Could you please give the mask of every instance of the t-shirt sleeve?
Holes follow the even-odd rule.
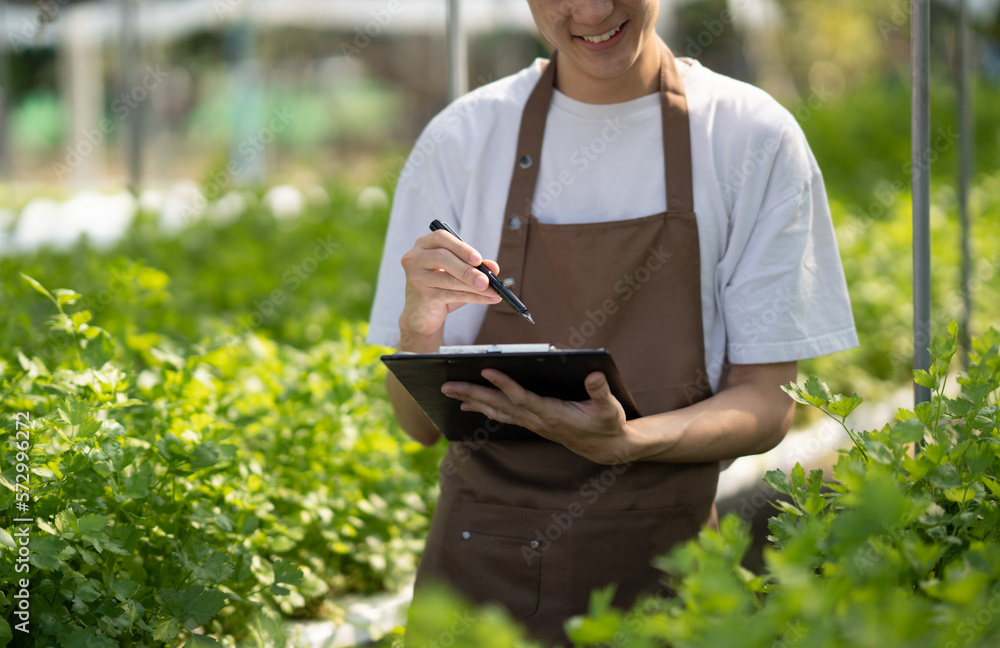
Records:
[[[735,205],[728,252],[721,264],[724,280],[721,292],[727,335],[727,357],[732,364],[756,364],[801,360],[856,347],[858,341],[826,194],[821,173],[800,129],[794,125],[783,131],[762,196]]]
[[[429,126],[415,146],[401,172],[394,195],[366,339],[368,343],[398,348],[400,333],[398,323],[405,301],[405,273],[401,265],[401,257],[412,248],[417,238],[429,233],[429,224],[435,218],[457,224],[451,193],[444,180],[445,175],[439,167],[444,157],[435,147],[420,144],[435,142],[434,130]]]

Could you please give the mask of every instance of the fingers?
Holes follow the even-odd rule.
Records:
[[[597,403],[609,403],[615,400],[611,393],[609,385],[603,372],[596,371],[589,374],[585,380],[584,385],[590,398]]]
[[[476,267],[484,262],[478,251],[444,231],[436,231],[417,239],[413,247],[400,260],[406,274],[406,302],[400,326],[427,334],[432,333],[443,327],[446,315],[461,306],[468,303],[489,305],[499,303],[502,298],[490,288],[487,276]],[[485,265],[492,270],[499,270],[495,262],[489,261]]]
[[[418,239],[413,249],[403,256],[401,262],[408,275],[425,271],[439,271],[456,279],[460,283],[450,282],[442,285],[440,280],[432,285],[449,290],[484,293],[489,290],[489,282],[485,274],[477,268],[483,262],[492,272],[499,272],[499,268],[495,261],[484,261],[478,251],[444,231],[439,230]]]
[[[440,294],[435,295],[440,301],[467,301],[471,303],[496,303],[500,299],[498,294],[490,288],[478,290],[471,288],[468,284],[448,273],[441,270],[418,270],[411,275],[411,282],[418,285],[426,292],[435,292]],[[475,270],[485,281],[487,276]]]
[[[579,435],[582,430],[590,434],[603,435],[616,434],[624,420],[624,414],[620,404],[611,392],[604,374],[600,372],[593,372],[586,378],[584,386],[590,397],[590,401],[565,401],[541,396],[526,389],[504,373],[491,369],[484,369],[481,375],[497,389],[469,383],[449,382],[442,385],[442,392],[447,396],[463,401],[462,410],[480,412],[495,420],[505,423],[514,423],[554,440],[563,441],[565,434]]]
[[[512,423],[523,426],[523,422],[515,419],[510,413],[516,410],[505,393],[492,388],[471,383],[453,382],[446,382],[442,387],[442,391],[446,396],[462,401],[460,408],[464,411],[475,411],[483,414],[493,420],[503,423]]]
[[[476,269],[483,261],[482,257],[477,250],[466,243],[457,239],[446,231],[438,230],[418,239],[417,243],[433,254],[431,258],[439,263],[438,268],[443,270],[462,280],[469,285],[480,290],[489,286],[484,274]]]
[[[485,378],[505,395],[512,405],[519,409],[534,413],[541,409],[543,398],[525,389],[518,383],[502,372],[492,369],[484,369],[480,374]]]
[[[528,429],[552,441],[563,444],[572,451],[596,463],[609,465],[622,462],[622,456],[628,456],[624,410],[612,394],[605,376],[602,372],[593,372],[585,378],[584,386],[591,399],[587,401],[565,401],[541,396],[525,389],[512,379],[499,371],[486,369],[481,374],[497,389],[465,382],[446,382],[441,391],[447,396],[461,401],[461,410],[480,413],[500,423],[517,425]]]
[[[443,230],[438,230],[418,239],[418,241],[428,248],[443,248],[451,251],[454,255],[465,263],[474,267],[477,266],[483,262],[482,257],[476,249]]]

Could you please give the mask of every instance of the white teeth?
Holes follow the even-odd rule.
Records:
[[[621,26],[618,26],[607,32],[603,34],[595,36],[582,36],[582,38],[590,42],[594,43],[598,43],[603,42],[609,39],[614,35],[620,30]]]

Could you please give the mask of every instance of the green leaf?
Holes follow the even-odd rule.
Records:
[[[192,470],[198,470],[216,465],[219,461],[219,450],[217,444],[210,442],[206,442],[200,444],[193,449],[190,458],[190,463]]]
[[[583,646],[600,645],[610,645],[619,631],[622,622],[620,616],[612,612],[597,616],[592,615],[585,617],[579,616],[573,617],[565,622],[566,634],[575,645]]]
[[[805,475],[804,470],[800,463],[796,463],[791,473],[791,478],[792,490],[801,490],[805,484]]]
[[[789,487],[787,476],[780,470],[771,470],[766,473],[763,480],[765,484],[777,491],[787,495],[791,495],[791,491]]]
[[[932,356],[946,361],[950,361],[954,355],[957,349],[957,341],[955,337],[946,338],[940,337],[935,337],[930,346],[930,352]]]
[[[124,601],[133,597],[139,588],[138,584],[130,579],[125,578],[116,581],[112,586],[115,595],[119,600]]]
[[[605,587],[593,590],[590,597],[589,612],[586,617],[576,616],[566,622],[566,632],[573,642],[581,645],[604,644],[612,642],[622,623],[622,615],[611,608],[617,585],[612,584]]]
[[[998,429],[997,422],[997,406],[991,406],[987,408],[982,408],[972,421],[972,428],[988,434]],[[986,439],[997,440],[991,437],[985,437]]]
[[[129,499],[141,499],[148,496],[150,492],[149,486],[152,480],[154,473],[153,467],[148,464],[142,464],[124,473],[122,479],[123,489],[119,496],[116,496],[116,500],[123,501]]]
[[[775,538],[779,540],[783,540],[787,538],[793,537],[796,533],[795,517],[790,515],[785,514],[771,517],[768,521],[768,528]]]
[[[845,419],[864,401],[856,393],[848,397],[843,396],[838,394],[834,396],[827,406],[830,413]]]
[[[996,452],[993,446],[983,443],[975,443],[965,452],[965,460],[970,472],[974,475],[982,475],[992,463],[996,456]]]
[[[281,584],[286,584],[298,587],[304,578],[304,574],[299,567],[279,557],[273,564],[274,576],[274,582],[271,588],[274,593],[280,595],[286,595],[291,592],[286,588],[281,586]]]
[[[192,585],[184,590],[161,590],[160,595],[167,612],[178,618],[185,626],[189,618],[194,620],[197,626],[202,626],[215,617],[226,603],[228,596],[223,592]]]
[[[819,495],[821,491],[824,473],[822,469],[812,469],[806,482],[805,488],[810,494]]]
[[[951,489],[946,489],[944,492],[945,497],[950,501],[960,504],[975,500],[977,495],[973,488],[953,488]]]
[[[946,327],[949,337],[957,340],[959,329],[957,321],[953,320]]]
[[[984,404],[984,402],[988,396],[995,388],[989,382],[976,380],[962,385],[960,392],[961,396],[974,405]]]
[[[873,440],[869,440],[865,445],[869,457],[882,464],[888,465],[894,463],[896,459],[891,449],[883,443]]]
[[[94,533],[100,531],[104,535],[108,535],[106,530],[110,521],[108,517],[96,514],[89,514],[79,518],[77,526],[78,530],[81,535]]]
[[[73,313],[70,317],[72,323],[75,329],[79,331],[82,325],[91,321],[93,316],[92,312],[88,310]]]
[[[214,551],[203,564],[193,566],[192,573],[195,578],[215,584],[220,584],[229,579],[235,571],[230,558],[226,555],[218,551]]]
[[[826,383],[818,379],[816,376],[810,375],[804,386],[807,397],[811,397],[811,401],[818,406],[825,404],[831,400],[833,396],[829,388]]]
[[[180,631],[178,620],[174,617],[169,617],[160,621],[155,627],[153,631],[153,639],[162,643],[167,644],[177,637]]]
[[[6,646],[13,637],[12,631],[11,627],[5,618],[0,617],[0,646]]]
[[[977,572],[963,566],[953,564],[946,570],[944,579],[940,581],[931,581],[922,584],[924,588],[931,596],[963,606],[972,605],[980,594],[987,589],[990,578],[988,574]]]
[[[596,589],[591,592],[589,604],[589,613],[596,616],[603,614],[611,608],[615,593],[617,588],[615,584],[611,584],[602,588]]]
[[[923,423],[915,418],[911,418],[896,425],[890,433],[890,439],[897,444],[908,444],[917,442],[923,438],[925,428]]]
[[[68,534],[71,536],[75,535],[77,526],[77,518],[71,509],[65,509],[57,514],[55,520],[55,525],[60,534],[64,536]]]
[[[55,289],[51,292],[57,299],[59,306],[76,303],[82,296],[82,295],[72,290],[64,289]]]
[[[72,550],[66,541],[57,536],[49,535],[32,538],[31,548],[32,552],[31,563],[34,567],[44,570],[57,570],[65,567],[65,560],[72,555]]]
[[[296,586],[300,585],[304,576],[302,570],[296,565],[284,559],[280,558],[273,563],[274,577],[274,582],[288,584]]]
[[[1000,483],[999,483],[993,479],[983,476],[981,480],[995,497],[1000,497]]]
[[[804,516],[803,511],[794,505],[784,500],[776,500],[771,503],[778,509],[790,514],[798,518]]]
[[[83,358],[89,366],[95,369],[99,369],[104,368],[105,364],[113,358],[115,349],[114,344],[109,333],[102,329],[92,329],[89,330],[96,330],[99,332],[96,336],[89,339],[85,339],[80,342],[83,349]]]
[[[109,551],[118,555],[129,555],[130,552],[124,549],[123,545],[119,541],[111,539],[104,539],[103,541],[105,550]]]
[[[794,383],[789,383],[789,384],[781,386],[781,389],[787,393],[795,402],[805,405],[812,405],[805,397],[800,386]]]
[[[36,280],[22,273],[21,272],[21,277],[27,281],[35,290],[46,297],[56,305],[58,306],[58,302],[55,297]]]
[[[75,395],[70,395],[64,402],[62,407],[57,409],[61,419],[70,425],[80,425],[86,421],[91,415],[91,405]]]
[[[156,441],[156,446],[161,455],[166,461],[171,462],[186,458],[187,455],[184,446],[178,437],[172,433],[167,433],[160,439]]]
[[[955,466],[950,464],[946,464],[938,467],[934,473],[930,478],[931,483],[940,488],[945,489],[950,489],[959,488],[963,486],[962,480]]]
[[[936,379],[929,374],[926,370],[918,369],[913,371],[914,381],[919,385],[931,389],[936,389],[937,385]]]
[[[101,429],[102,422],[89,417],[88,419],[81,424],[76,436],[77,440],[82,440],[91,438],[95,433]]]
[[[88,628],[85,630],[75,630],[71,634],[70,642],[60,644],[65,648],[118,648],[118,643],[112,639],[102,634],[95,628]]]
[[[9,532],[2,528],[0,528],[0,544],[5,546],[12,550],[17,550],[17,546],[12,535]]]
[[[89,603],[101,597],[103,593],[99,587],[99,583],[91,579],[87,579],[76,588],[75,594],[81,601]]]
[[[818,495],[810,495],[803,504],[803,510],[810,515],[814,516],[819,514],[826,508],[828,503],[826,499]]]
[[[220,643],[211,637],[199,634],[192,634],[189,640],[185,645],[185,648],[189,647],[196,648],[209,648],[223,646]]]

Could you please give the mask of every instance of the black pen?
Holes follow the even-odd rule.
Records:
[[[487,276],[490,285],[503,299],[521,315],[531,323],[534,324],[532,317],[525,306],[508,288],[501,280],[482,263],[476,268]],[[435,218],[430,225],[431,231],[443,230],[449,233],[461,242],[461,237],[447,224]]]

